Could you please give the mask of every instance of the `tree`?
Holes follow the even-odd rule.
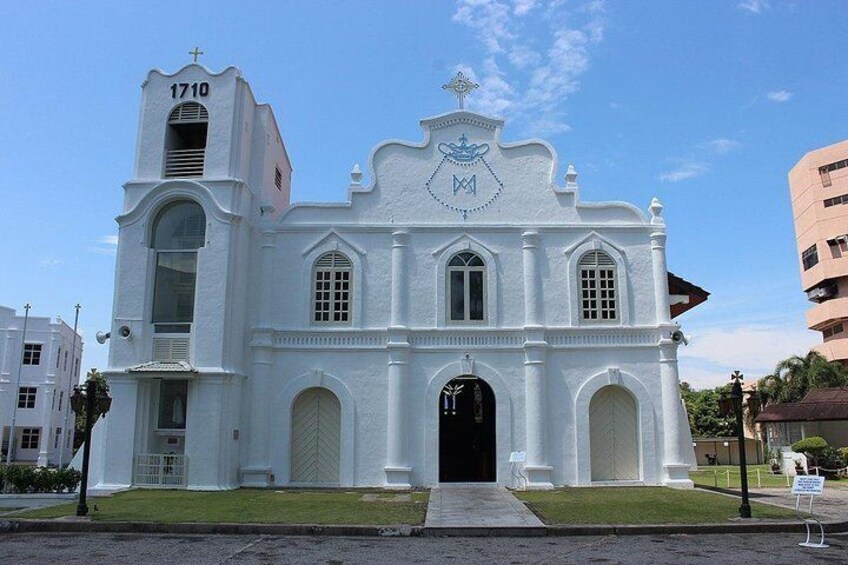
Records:
[[[681,395],[684,401],[688,413],[690,426],[693,437],[728,437],[736,435],[736,423],[734,417],[725,417],[720,414],[718,399],[729,392],[728,385],[700,391],[692,390],[689,383],[683,382],[681,386]]]
[[[85,430],[85,409],[75,414],[75,425],[74,450],[78,449],[84,440]],[[87,374],[87,380],[94,380],[97,384],[96,394],[98,398],[108,394],[108,386],[106,380],[96,368],[92,368]],[[96,401],[92,421],[92,427],[101,415],[99,411],[99,407]],[[85,390],[85,382],[79,386]]]
[[[802,399],[809,390],[829,387],[848,386],[848,369],[841,363],[828,361],[824,356],[815,351],[811,351],[805,356],[794,355],[778,363],[773,373],[759,380],[757,389],[760,395],[760,400],[762,407],[772,403],[796,402]]]

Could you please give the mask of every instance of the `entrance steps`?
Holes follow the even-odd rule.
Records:
[[[467,484],[443,484],[431,489],[424,531],[434,534],[450,535],[455,528],[473,528],[478,527],[506,529],[513,528],[538,528],[539,535],[544,535],[545,527],[541,521],[504,487],[493,485]],[[533,530],[529,530],[527,535],[532,535]]]

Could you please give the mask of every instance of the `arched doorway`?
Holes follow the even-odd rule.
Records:
[[[483,380],[475,376],[467,375],[452,379],[442,390],[439,396],[439,482],[496,482],[496,457],[495,396],[490,386]]]
[[[610,385],[599,389],[592,398],[589,406],[591,459],[591,476],[594,481],[640,480],[639,468],[638,418],[636,400],[627,390],[620,386]]]
[[[292,410],[291,435],[291,482],[327,484],[338,484],[340,472],[341,434],[341,415],[340,404],[336,396],[329,389],[314,387],[305,390],[295,399]]]

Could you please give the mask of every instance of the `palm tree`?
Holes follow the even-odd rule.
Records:
[[[796,402],[802,399],[809,390],[813,389],[848,385],[848,369],[841,363],[828,361],[824,356],[817,352],[811,351],[805,356],[794,355],[778,363],[773,373],[762,378],[758,383],[758,391],[760,395],[762,406],[772,403]]]

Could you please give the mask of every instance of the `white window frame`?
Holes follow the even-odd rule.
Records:
[[[20,449],[39,449],[41,430],[40,428],[22,428],[21,430]]]
[[[353,261],[345,254],[339,251],[331,251],[322,254],[314,262],[312,271],[311,300],[311,316],[312,324],[320,326],[334,325],[343,326],[352,326],[355,277]],[[318,264],[328,256],[332,257],[332,265],[328,267],[322,267]],[[328,293],[330,297],[326,300],[317,298],[319,293]],[[334,296],[339,292],[346,292],[346,298],[338,299]],[[336,320],[336,315],[343,313],[347,316],[345,320]],[[335,265],[341,257],[347,265],[339,266]],[[319,315],[327,314],[328,320],[318,320]],[[347,282],[347,289],[339,289],[338,285]],[[328,288],[318,288],[326,284],[330,284]],[[328,278],[319,280],[319,276]],[[347,281],[343,280],[346,273]],[[323,309],[324,304],[328,309]],[[319,304],[322,307],[319,311]]]
[[[619,318],[618,311],[619,306],[615,260],[602,250],[593,250],[581,255],[578,263],[579,283],[579,298],[580,318],[582,322],[593,323],[617,323]],[[594,265],[583,265],[584,261],[591,255],[594,259]],[[600,256],[606,257],[610,265],[600,265]],[[584,295],[588,292],[592,292],[595,296],[588,298]],[[603,296],[605,291],[612,294],[612,298]],[[612,301],[614,306],[610,307],[603,303]],[[594,282],[594,288],[589,288],[590,282]],[[603,287],[604,283],[611,286]]]
[[[487,303],[487,266],[484,258],[480,255],[469,250],[465,250],[453,254],[448,260],[445,275],[445,300],[446,310],[445,315],[446,325],[483,325],[487,323],[488,312]],[[482,292],[483,314],[482,319],[474,320],[470,319],[470,305],[471,301],[470,286],[470,276],[471,272],[482,272]],[[451,276],[452,272],[461,272],[463,276],[463,303],[464,307],[463,318],[458,320],[452,318],[452,293]],[[453,259],[464,253],[468,253],[480,259],[482,266],[471,266],[467,265],[457,266],[450,266]]]
[[[38,366],[40,363],[43,346],[41,343],[24,343],[24,352],[22,361],[23,365]]]
[[[37,387],[21,386],[18,391],[18,409],[33,409],[36,407],[37,395]]]
[[[569,305],[569,317],[571,325],[575,327],[591,327],[628,326],[631,322],[629,279],[627,266],[628,262],[625,252],[599,233],[593,232],[563,251],[568,258],[567,275],[566,279],[568,287]],[[617,296],[617,319],[608,321],[597,320],[583,320],[581,313],[580,261],[585,254],[592,251],[601,251],[613,259],[615,266],[615,280]]]
[[[488,245],[467,233],[454,238],[431,252],[432,256],[436,259],[435,279],[436,303],[436,315],[437,327],[455,327],[470,326],[477,327],[484,325],[491,327],[497,326],[499,320],[498,311],[498,252]],[[449,314],[448,270],[448,264],[453,257],[462,251],[469,251],[479,256],[485,264],[486,272],[484,278],[484,308],[485,322],[476,321],[469,323],[455,321],[451,322]]]

